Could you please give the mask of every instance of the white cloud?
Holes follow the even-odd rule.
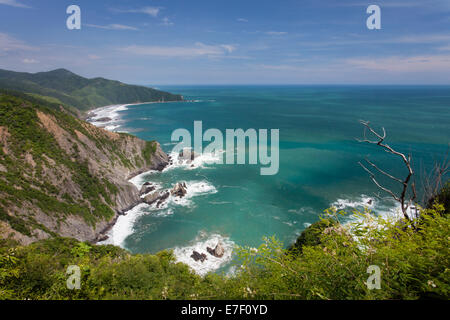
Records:
[[[237,21],[240,22],[245,22],[245,23],[249,22],[247,19],[243,18],[238,18]]]
[[[101,57],[98,56],[94,54],[89,54],[88,57],[90,60],[97,60],[101,58]]]
[[[446,46],[445,46],[437,48],[439,51],[450,51],[450,45]]]
[[[35,51],[39,50],[38,48],[30,46],[26,44],[22,41],[14,38],[5,33],[0,33],[0,52],[23,51]]]
[[[231,52],[235,51],[236,47],[232,45],[221,45],[219,46],[223,48],[229,53],[233,53]]]
[[[173,46],[169,47],[165,46],[137,46],[135,45],[122,48],[118,50],[125,52],[138,55],[152,56],[171,57],[191,57],[207,56],[216,57],[223,56],[234,51],[235,47],[232,45],[227,44],[217,45],[208,45],[198,42],[193,46]]]
[[[160,10],[160,8],[154,7],[146,7],[136,11],[134,12],[139,12],[147,14],[151,16],[155,17],[159,14]]]
[[[16,7],[23,8],[31,8],[30,6],[20,3],[15,0],[0,0],[0,4]]]
[[[268,35],[273,35],[277,36],[280,35],[284,35],[288,33],[286,32],[270,31],[264,33]]]
[[[278,65],[271,65],[264,64],[256,66],[259,68],[272,70],[285,71],[297,71],[302,69],[304,69],[298,66],[284,64]]]
[[[412,57],[396,56],[372,59],[370,58],[354,58],[346,60],[346,63],[358,68],[388,72],[411,72],[434,71],[450,70],[450,55],[424,55],[420,56],[410,56]]]
[[[40,62],[36,60],[31,58],[32,59],[26,58],[22,60],[23,63],[28,64],[33,64],[38,63]]]
[[[389,0],[379,0],[376,4],[383,8],[401,8],[424,7],[428,8],[433,7],[448,7],[448,0],[395,0],[397,1]],[[341,1],[338,3],[334,3],[334,6],[338,6],[351,7],[359,6],[368,7],[369,3],[364,1],[350,2],[342,3]]]
[[[118,24],[112,24],[101,26],[103,25],[85,24],[84,24],[85,26],[90,27],[103,29],[110,30],[135,30],[133,31],[139,30],[138,28],[130,26]]]
[[[112,9],[113,11],[123,13],[140,13],[149,15],[153,17],[157,17],[160,12],[161,8],[159,7],[155,7],[147,6],[142,8],[136,9],[123,10],[117,9]]]
[[[409,43],[413,44],[420,43],[429,43],[446,42],[450,42],[450,34],[430,34],[426,35],[422,34],[423,35],[411,35],[395,38],[394,38],[392,42],[399,43]]]
[[[171,21],[170,20],[169,18],[165,17],[162,19],[162,23],[161,24],[165,26],[171,26],[175,24]]]

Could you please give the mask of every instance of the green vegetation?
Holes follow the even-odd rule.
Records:
[[[36,74],[0,70],[0,87],[5,89],[21,91],[30,94],[34,97],[41,99],[53,104],[61,104],[67,107],[73,107],[79,110],[84,111],[97,107],[114,104],[122,104],[138,102],[165,101],[182,101],[181,96],[141,86],[127,85],[120,82],[99,78],[90,79],[84,78],[64,69],[52,70],[54,71],[34,73]]]
[[[288,250],[275,238],[266,238],[258,248],[235,247],[236,269],[232,276],[211,273],[203,277],[196,275],[187,265],[176,262],[172,252],[167,250],[154,254],[131,254],[125,250],[111,245],[101,246],[60,237],[37,221],[35,215],[37,208],[60,223],[68,215],[79,215],[90,225],[112,217],[115,197],[119,191],[118,187],[104,176],[93,175],[86,159],[80,154],[89,150],[87,144],[94,146],[113,163],[130,168],[147,163],[156,150],[156,142],[148,142],[140,151],[134,150],[132,157],[124,152],[124,147],[133,138],[126,134],[110,135],[99,129],[87,127],[83,122],[60,110],[57,102],[76,98],[55,91],[65,89],[88,95],[88,101],[101,102],[101,90],[83,86],[85,80],[100,83],[105,79],[88,80],[58,69],[53,76],[63,82],[68,78],[69,82],[61,86],[46,78],[46,74],[35,74],[41,85],[26,83],[35,90],[32,95],[0,91],[0,228],[6,225],[23,235],[30,236],[38,228],[52,237],[24,247],[9,237],[0,241],[0,299],[419,299],[423,298],[450,299],[450,247],[449,182],[431,202],[416,221],[394,221],[372,216],[367,212],[355,213],[357,222],[344,224],[340,222],[345,213],[327,209],[320,220],[306,229]],[[55,135],[46,130],[38,115],[38,111],[44,114],[70,137],[65,137],[66,149],[60,146]],[[81,271],[81,290],[68,290],[66,269],[71,265],[77,265]],[[367,285],[367,267],[377,265],[381,271],[381,289],[370,290]],[[70,178],[71,188],[79,188],[80,197],[64,187]],[[39,92],[40,86],[53,86],[52,92]],[[30,74],[19,74],[12,84],[26,78]],[[95,155],[89,153],[89,160],[95,161]],[[64,170],[68,175],[57,175]],[[5,235],[6,230],[0,230],[0,234]]]
[[[443,215],[444,207],[436,204],[432,209],[423,210],[419,228],[412,228],[408,225],[360,214],[364,219],[357,223],[343,225],[339,221],[340,213],[332,212],[333,223],[320,221],[304,231],[309,236],[302,236],[302,250],[285,250],[280,242],[273,238],[264,239],[263,244],[258,248],[236,247],[237,269],[233,276],[220,275],[212,273],[202,277],[195,274],[184,264],[175,262],[172,252],[162,251],[155,255],[147,254],[131,254],[117,247],[92,245],[71,239],[56,238],[37,242],[25,247],[4,240],[0,250],[0,298],[9,299],[416,299],[425,298],[446,299],[450,298],[449,243],[450,222],[448,215]],[[78,265],[81,271],[81,289],[69,290],[66,286],[68,265]],[[381,271],[381,289],[369,290],[366,284],[369,274],[366,269],[371,265],[378,265]]]
[[[122,149],[122,145],[130,139],[129,135],[118,135],[120,139],[111,139],[102,129],[88,130],[82,121],[65,112],[61,112],[58,107],[48,101],[22,94],[13,95],[0,92],[0,169],[0,220],[5,221],[15,230],[24,235],[31,236],[33,230],[37,228],[49,233],[43,226],[33,221],[34,208],[38,208],[49,216],[61,219],[69,215],[79,215],[92,226],[101,219],[110,220],[114,214],[115,197],[119,191],[118,187],[106,178],[93,175],[86,159],[80,156],[80,149],[86,147],[85,143],[79,139],[77,133],[83,135],[92,142],[103,154],[108,156],[111,164],[121,164],[131,169],[136,168]],[[57,137],[44,128],[38,116],[38,111],[52,118],[56,125],[63,129],[70,136],[67,141],[73,146],[65,151],[57,141]],[[63,170],[70,175],[70,180],[80,191],[82,200],[67,193],[60,185],[67,183],[67,177],[61,181]],[[145,159],[149,160],[156,144],[148,141],[144,153],[147,158],[138,157],[140,164]],[[97,161],[91,154],[90,161]]]
[[[156,145],[155,141],[146,141],[146,145],[142,152],[142,157],[144,160],[144,161],[148,162],[151,157],[156,151]]]
[[[339,222],[337,220],[328,218],[324,218],[308,227],[307,229],[303,231],[294,244],[288,249],[291,253],[295,254],[303,252],[303,247],[310,246],[315,246],[321,243],[320,237],[323,232],[328,228],[336,226]]]
[[[449,215],[450,211],[450,181],[448,181],[443,187],[437,195],[429,200],[428,203],[428,207],[432,206],[435,203],[440,203],[444,205],[445,209],[444,215],[445,214]]]

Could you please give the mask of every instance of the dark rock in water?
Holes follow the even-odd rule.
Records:
[[[367,203],[368,205],[372,205],[373,201],[374,200],[370,199],[369,200]]]
[[[150,205],[156,201],[160,198],[160,194],[158,193],[154,193],[150,194],[144,197],[143,201],[146,203]]]
[[[169,196],[170,194],[167,190],[166,192],[162,194],[158,200],[157,205],[156,203],[157,208],[159,208]]]
[[[94,120],[97,122],[107,122],[112,120],[111,118],[107,117],[103,117],[98,119]]]
[[[160,171],[161,171],[169,164],[167,163],[161,163],[155,166],[155,170]]]
[[[107,240],[109,237],[109,236],[105,234],[102,234],[98,235],[98,236],[96,240],[98,242]]]
[[[224,250],[223,245],[219,240],[219,242],[214,249],[207,247],[207,251],[212,255],[218,258],[224,257],[223,256],[225,251]]]
[[[179,159],[182,160],[193,160],[198,156],[193,150],[189,148],[186,148],[181,151],[180,151],[179,155]]]
[[[183,183],[177,183],[173,189],[170,192],[172,195],[177,196],[181,198],[185,196],[187,192],[187,187],[185,182],[181,182]]]
[[[146,194],[155,190],[156,190],[156,187],[152,186],[148,186],[146,187],[141,189],[140,194],[143,195],[141,194]]]
[[[144,183],[140,190],[140,195],[148,193],[155,190],[157,188],[151,184],[153,183],[147,182],[145,183]]]
[[[207,260],[207,258],[206,254],[203,253],[201,254],[198,252],[194,250],[191,256],[190,257],[196,261],[199,261],[200,260],[203,264],[204,260]]]
[[[143,201],[148,204],[150,205],[156,202],[156,206],[159,208],[160,205],[169,197],[170,193],[167,191],[160,193],[156,192],[148,195],[144,197]]]

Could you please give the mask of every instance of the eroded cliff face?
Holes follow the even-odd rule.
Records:
[[[32,104],[16,97],[0,95],[0,237],[10,237],[24,244],[56,235],[75,238],[84,241],[96,241],[115,221],[119,215],[141,201],[138,189],[127,180],[140,173],[150,170],[162,170],[168,163],[168,157],[162,150],[158,142],[148,142],[127,134],[109,132],[61,112]]]

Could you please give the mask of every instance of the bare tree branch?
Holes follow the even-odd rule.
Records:
[[[375,175],[360,162],[357,163],[364,169],[364,170],[368,172],[371,179],[379,188],[388,193],[397,201],[401,201],[395,194],[394,192],[384,187],[375,179]]]
[[[402,212],[405,219],[411,220],[407,213],[408,209],[413,205],[417,196],[416,191],[415,182],[411,180],[414,174],[414,173],[411,163],[411,155],[406,156],[406,155],[395,150],[383,141],[386,139],[386,130],[382,127],[382,133],[376,132],[370,125],[369,121],[360,120],[360,123],[364,126],[363,139],[357,139],[357,141],[376,145],[381,147],[385,151],[401,158],[408,171],[407,175],[403,180],[381,169],[375,164],[366,158],[365,162],[373,168],[379,173],[401,184],[401,191],[399,195],[390,189],[381,185],[377,180],[374,173],[360,162],[357,163],[368,173],[370,178],[378,188],[392,196],[396,201],[400,203]],[[367,137],[367,133],[369,133],[376,138],[376,140],[372,140]]]
[[[369,160],[367,159],[369,158],[365,158],[365,161],[370,165],[380,172],[380,173],[385,175],[394,180],[402,184],[404,184],[404,183],[401,179],[397,178],[390,174],[384,171],[379,168]]]

